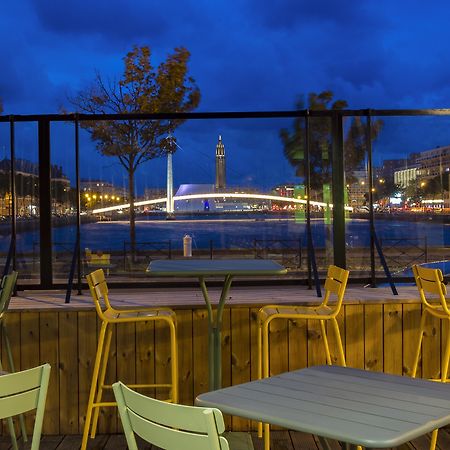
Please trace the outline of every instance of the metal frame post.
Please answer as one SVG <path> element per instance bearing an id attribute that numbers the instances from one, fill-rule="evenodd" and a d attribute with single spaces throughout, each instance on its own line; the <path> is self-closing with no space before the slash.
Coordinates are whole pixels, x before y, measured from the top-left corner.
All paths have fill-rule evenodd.
<path id="1" fill-rule="evenodd" d="M 16 172 L 15 163 L 15 129 L 14 118 L 11 114 L 10 119 L 10 148 L 11 170 L 10 174 L 11 178 L 11 247 L 10 247 L 12 259 L 12 268 L 14 271 L 17 269 L 16 264 L 16 239 L 17 233 L 16 194 L 16 183 L 15 176 Z"/>
<path id="2" fill-rule="evenodd" d="M 38 122 L 39 165 L 39 202 L 40 224 L 40 269 L 41 285 L 44 289 L 53 287 L 52 248 L 51 191 L 51 171 L 50 148 L 50 120 L 47 118 L 40 118 Z"/>
<path id="3" fill-rule="evenodd" d="M 78 295 L 82 295 L 82 284 L 81 280 L 82 276 L 81 269 L 81 206 L 80 183 L 80 178 L 79 155 L 79 124 L 78 115 L 76 115 L 74 124 L 75 126 L 75 151 L 76 177 L 77 215 L 77 234 L 76 238 L 78 243 L 78 253 L 77 258 L 78 266 L 78 270 L 77 274 L 78 278 Z"/>
<path id="4" fill-rule="evenodd" d="M 313 273 L 317 297 L 322 297 L 317 267 L 313 242 L 311 224 L 311 207 L 310 203 L 311 191 L 311 182 L 310 159 L 310 118 L 309 111 L 307 109 L 305 119 L 305 157 L 304 161 L 305 165 L 306 191 L 307 200 L 306 207 L 306 224 L 307 238 L 308 260 L 308 284 L 311 289 L 311 271 Z"/>
<path id="5" fill-rule="evenodd" d="M 367 112 L 366 135 L 366 143 L 368 162 L 368 185 L 369 193 L 368 191 L 369 208 L 370 230 L 370 251 L 371 273 L 371 281 L 370 285 L 372 288 L 376 287 L 375 258 L 375 228 L 373 203 L 373 162 L 372 158 L 373 154 L 372 149 L 372 126 L 371 113 L 369 109 Z"/>
<path id="6" fill-rule="evenodd" d="M 344 155 L 343 122 L 343 116 L 336 111 L 333 111 L 332 118 L 332 190 L 333 212 L 333 238 L 334 264 L 342 268 L 346 268 L 345 224 L 345 198 L 344 194 L 345 186 Z"/>

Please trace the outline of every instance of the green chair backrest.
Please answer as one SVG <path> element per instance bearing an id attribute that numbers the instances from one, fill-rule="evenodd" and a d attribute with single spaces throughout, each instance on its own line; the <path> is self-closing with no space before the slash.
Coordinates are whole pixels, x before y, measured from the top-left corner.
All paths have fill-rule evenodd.
<path id="1" fill-rule="evenodd" d="M 38 450 L 40 442 L 45 405 L 51 367 L 48 363 L 43 365 L 30 369 L 0 376 L 0 419 L 6 418 L 36 409 L 35 422 L 32 441 L 31 450 Z"/>
<path id="2" fill-rule="evenodd" d="M 129 388 L 120 381 L 112 384 L 129 450 L 138 450 L 135 438 L 135 433 L 146 441 L 158 447 L 169 450 L 189 449 L 204 450 L 229 450 L 228 441 L 221 435 L 225 429 L 222 413 L 216 408 L 206 408 L 173 404 L 157 400 L 138 393 Z"/>
<path id="3" fill-rule="evenodd" d="M 14 271 L 10 274 L 6 275 L 2 278 L 1 286 L 0 299 L 0 320 L 3 315 L 7 310 L 9 306 L 10 300 L 12 296 L 16 282 L 18 274 L 18 272 Z"/>

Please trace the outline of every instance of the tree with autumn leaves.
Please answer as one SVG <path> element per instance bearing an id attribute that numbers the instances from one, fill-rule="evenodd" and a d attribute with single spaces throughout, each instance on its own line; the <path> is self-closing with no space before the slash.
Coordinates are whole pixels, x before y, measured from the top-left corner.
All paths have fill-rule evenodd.
<path id="1" fill-rule="evenodd" d="M 193 78 L 188 75 L 188 65 L 190 54 L 187 49 L 179 47 L 155 68 L 151 62 L 151 49 L 146 46 L 140 47 L 135 46 L 124 58 L 124 71 L 120 81 L 112 81 L 97 73 L 93 83 L 90 87 L 80 92 L 70 100 L 79 112 L 97 114 L 154 113 L 167 113 L 190 112 L 198 106 L 200 99 L 200 92 Z M 146 161 L 165 155 L 169 151 L 174 151 L 172 131 L 181 124 L 183 120 L 129 120 L 82 122 L 81 126 L 90 132 L 92 140 L 96 142 L 97 148 L 102 155 L 116 157 L 128 174 L 128 183 L 130 210 L 130 240 L 133 253 L 136 239 L 134 202 L 135 198 L 135 177 L 138 167 Z"/>
<path id="2" fill-rule="evenodd" d="M 311 189 L 320 190 L 325 185 L 331 183 L 331 120 L 327 117 L 310 117 L 310 156 Z M 346 131 L 344 141 L 344 158 L 346 183 L 350 184 L 356 181 L 353 172 L 359 169 L 363 169 L 366 153 L 366 127 L 360 117 L 353 117 L 349 125 L 344 127 Z M 306 147 L 305 120 L 301 117 L 294 119 L 293 130 L 284 129 L 280 130 L 280 137 L 284 147 L 284 153 L 291 165 L 295 168 L 295 172 L 298 177 L 305 178 L 305 151 Z M 320 93 L 310 93 L 308 97 L 307 106 L 302 99 L 296 105 L 299 110 L 307 108 L 314 111 L 341 110 L 347 108 L 347 102 L 343 100 L 333 100 L 334 94 L 330 91 L 324 91 Z M 382 127 L 382 120 L 374 120 L 372 124 L 372 140 L 376 139 Z"/>

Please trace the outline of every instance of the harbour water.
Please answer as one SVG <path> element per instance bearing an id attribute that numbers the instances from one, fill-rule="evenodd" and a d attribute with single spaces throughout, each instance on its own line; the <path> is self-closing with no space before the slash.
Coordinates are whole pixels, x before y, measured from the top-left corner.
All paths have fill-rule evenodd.
<path id="1" fill-rule="evenodd" d="M 300 246 L 306 246 L 306 223 L 293 217 L 256 214 L 252 215 L 229 215 L 225 217 L 220 215 L 204 215 L 196 217 L 179 217 L 175 220 L 165 220 L 163 216 L 138 218 L 136 225 L 136 242 L 171 242 L 172 249 L 181 249 L 184 234 L 189 234 L 193 240 L 193 249 L 206 249 L 211 245 L 217 249 L 253 248 L 255 241 L 262 242 L 285 241 L 300 242 Z M 420 221 L 390 220 L 378 219 L 376 223 L 377 235 L 381 242 L 394 239 L 398 241 L 397 245 L 410 245 L 415 240 L 429 246 L 449 248 L 450 254 L 450 224 L 426 220 Z M 125 220 L 84 223 L 81 229 L 81 248 L 89 247 L 94 250 L 111 251 L 122 251 L 125 243 L 129 243 L 129 222 Z M 347 219 L 346 224 L 346 244 L 348 248 L 361 248 L 368 247 L 370 242 L 369 219 Z M 314 245 L 319 248 L 328 247 L 332 241 L 332 225 L 325 223 L 323 219 L 312 219 L 312 228 Z M 39 241 L 39 230 L 37 229 L 19 232 L 16 246 L 20 252 L 31 252 Z M 53 242 L 70 245 L 75 243 L 76 229 L 74 225 L 53 227 Z M 9 244 L 9 236 L 3 236 L 0 240 L 0 251 L 7 251 Z"/>

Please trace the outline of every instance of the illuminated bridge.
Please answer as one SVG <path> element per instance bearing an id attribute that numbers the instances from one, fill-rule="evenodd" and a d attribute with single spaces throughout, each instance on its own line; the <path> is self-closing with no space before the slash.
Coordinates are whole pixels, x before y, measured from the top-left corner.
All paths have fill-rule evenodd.
<path id="1" fill-rule="evenodd" d="M 307 204 L 307 200 L 272 195 L 244 193 L 215 193 L 195 194 L 175 196 L 173 197 L 173 201 L 191 200 L 198 199 L 244 199 L 267 200 L 295 204 Z M 97 214 L 126 209 L 130 207 L 130 203 L 114 206 L 95 209 L 91 212 Z M 136 207 L 167 203 L 167 197 L 135 202 Z M 309 201 L 310 205 L 324 208 L 328 207 L 333 208 L 333 204 L 315 201 Z M 345 206 L 346 211 L 352 211 L 353 207 Z"/>

